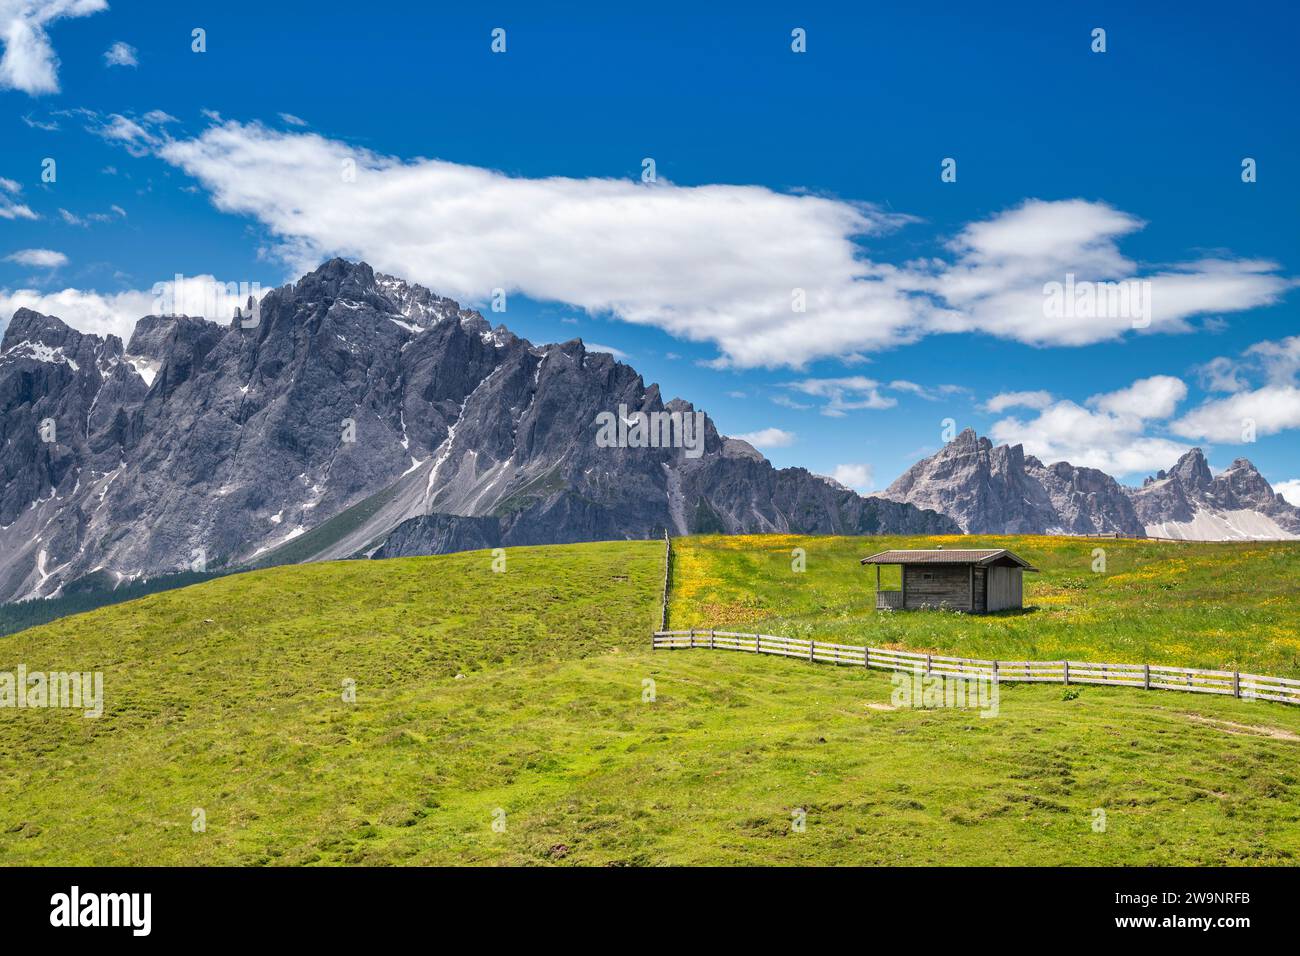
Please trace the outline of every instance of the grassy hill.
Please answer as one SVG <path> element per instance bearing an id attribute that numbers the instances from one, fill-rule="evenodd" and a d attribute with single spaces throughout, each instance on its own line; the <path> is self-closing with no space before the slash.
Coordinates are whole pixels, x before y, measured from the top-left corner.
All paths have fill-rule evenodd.
<path id="1" fill-rule="evenodd" d="M 1300 856 L 1300 708 L 1208 697 L 1107 688 L 1007 685 L 995 719 L 971 711 L 890 709 L 891 675 L 717 651 L 649 652 L 648 633 L 657 621 L 663 544 L 633 542 L 509 550 L 506 574 L 493 573 L 489 554 L 283 567 L 237 575 L 103 609 L 0 639 L 0 669 L 103 670 L 106 704 L 99 720 L 68 711 L 0 710 L 0 864 L 662 864 L 666 863 L 1103 864 L 1248 863 L 1295 864 Z M 807 539 L 808 576 L 793 583 L 763 572 L 794 539 L 739 539 L 734 551 L 694 538 L 677 543 L 675 627 L 691 607 L 816 629 L 819 637 L 884 623 L 955 641 L 963 650 L 995 646 L 954 615 L 895 615 L 893 624 L 865 615 L 864 573 L 838 582 L 830 549 L 850 557 L 899 541 Z M 1083 657 L 1117 650 L 1104 587 L 1066 590 L 1077 613 L 1104 622 Z M 1170 600 L 1156 576 L 1131 578 L 1154 607 Z M 752 601 L 738 589 L 746 554 L 759 563 Z M 1188 636 L 1171 630 L 1152 645 L 1170 651 Z M 1017 549 L 1045 567 L 1055 560 L 1024 543 Z M 343 700 L 343 681 L 356 681 L 356 703 Z M 1279 601 L 1275 628 L 1296 612 Z M 1106 813 L 1105 833 L 1092 829 L 1098 808 Z M 807 815 L 803 833 L 791 827 L 797 809 Z M 206 817 L 204 832 L 191 828 L 196 808 Z M 1201 592 L 1207 609 L 1230 601 Z M 1061 578 L 1074 575 L 1061 545 Z M 1263 591 L 1261 608 L 1286 593 Z M 1051 620 L 1043 611 L 1008 621 Z M 1270 648 L 1260 661 L 1284 661 Z"/>
<path id="2" fill-rule="evenodd" d="M 1300 677 L 1300 543 L 1177 544 L 1143 541 L 1031 536 L 979 536 L 978 546 L 1010 548 L 1042 571 L 1024 576 L 1026 611 L 974 616 L 950 612 L 877 613 L 874 608 L 875 569 L 858 566 L 858 558 L 892 548 L 972 547 L 973 538 L 894 538 L 764 536 L 700 536 L 675 542 L 670 625 L 675 628 L 710 627 L 834 641 L 1003 660 L 1083 660 L 1244 670 L 1273 676 Z M 898 568 L 883 568 L 882 587 L 899 588 Z M 792 571 L 793 549 L 805 549 L 806 572 Z M 1094 571 L 1094 549 L 1104 550 L 1105 571 Z"/>

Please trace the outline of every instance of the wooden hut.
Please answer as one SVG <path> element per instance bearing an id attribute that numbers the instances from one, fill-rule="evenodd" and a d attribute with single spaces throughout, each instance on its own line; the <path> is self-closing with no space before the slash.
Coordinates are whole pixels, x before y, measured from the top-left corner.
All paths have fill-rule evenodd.
<path id="1" fill-rule="evenodd" d="M 882 552 L 862 559 L 861 565 L 876 565 L 876 609 L 913 610 L 944 607 L 971 613 L 984 613 L 1023 607 L 1023 573 L 1038 570 L 1007 549 L 964 549 L 940 550 L 894 550 Z M 883 564 L 901 566 L 901 588 L 897 590 L 881 590 L 880 568 Z"/>

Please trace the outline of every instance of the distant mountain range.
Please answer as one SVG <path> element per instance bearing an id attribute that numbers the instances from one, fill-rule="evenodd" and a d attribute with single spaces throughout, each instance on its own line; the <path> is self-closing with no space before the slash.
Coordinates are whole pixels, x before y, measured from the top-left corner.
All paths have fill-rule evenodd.
<path id="1" fill-rule="evenodd" d="M 74 331 L 57 318 L 23 308 L 14 313 L 0 346 L 0 601 L 85 592 L 166 574 L 317 560 L 441 553 L 476 548 L 712 532 L 837 534 L 1098 533 L 1199 538 L 1300 537 L 1300 511 L 1285 502 L 1244 458 L 1216 478 L 1198 448 L 1135 490 L 1094 469 L 1042 463 L 1016 446 L 995 446 L 970 430 L 906 472 L 880 496 L 866 497 L 801 468 L 776 469 L 748 443 L 724 436 L 686 400 L 663 401 L 657 388 L 607 353 L 588 351 L 581 340 L 538 346 L 419 286 L 337 258 L 263 298 L 257 323 L 154 316 L 140 319 L 129 342 Z M 687 445 L 647 440 L 645 427 L 675 419 L 702 425 Z M 600 421 L 616 423 L 619 441 L 601 440 Z"/>
<path id="2" fill-rule="evenodd" d="M 995 446 L 969 428 L 934 455 L 915 464 L 884 491 L 883 497 L 939 512 L 955 520 L 965 533 L 1006 533 L 1117 534 L 1136 537 L 1149 536 L 1199 540 L 1300 538 L 1300 510 L 1277 494 L 1249 461 L 1241 457 L 1215 477 L 1199 447 L 1186 452 L 1171 470 L 1158 472 L 1139 488 L 1125 487 L 1104 472 L 1063 462 L 1047 465 L 1025 454 L 1022 446 Z"/>
<path id="3" fill-rule="evenodd" d="M 436 553 L 468 548 L 715 532 L 775 532 L 865 534 L 957 533 L 954 520 L 908 504 L 860 495 L 800 468 L 776 469 L 748 443 L 720 435 L 708 418 L 691 446 L 641 447 L 634 436 L 612 447 L 598 441 L 598 420 L 618 414 L 649 419 L 695 418 L 693 406 L 679 399 L 667 402 L 630 367 L 577 341 L 537 347 L 452 301 L 362 265 L 338 259 L 263 298 L 257 323 L 148 315 L 139 321 L 129 342 L 77 332 L 54 317 L 19 308 L 0 344 L 0 600 L 50 596 L 75 582 L 80 590 L 181 571 L 341 558 Z"/>

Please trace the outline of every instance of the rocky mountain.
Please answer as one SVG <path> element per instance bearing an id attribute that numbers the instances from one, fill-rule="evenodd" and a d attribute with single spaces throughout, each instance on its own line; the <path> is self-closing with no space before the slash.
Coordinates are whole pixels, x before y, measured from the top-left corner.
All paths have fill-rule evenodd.
<path id="1" fill-rule="evenodd" d="M 966 429 L 936 454 L 917 463 L 888 487 L 883 496 L 892 500 L 909 503 L 948 515 L 967 533 L 1027 534 L 1042 533 L 1084 534 L 1091 533 L 1118 533 L 1128 536 L 1142 536 L 1144 529 L 1124 488 L 1104 472 L 1060 462 L 1047 466 L 1033 456 L 1026 456 L 1021 445 L 995 446 L 986 438 L 978 437 L 973 429 Z"/>
<path id="2" fill-rule="evenodd" d="M 420 287 L 337 258 L 295 283 L 266 293 L 255 321 L 151 316 L 141 319 L 128 342 L 78 333 L 55 317 L 19 309 L 0 343 L 0 600 L 47 596 L 73 581 L 113 583 L 172 571 L 349 557 L 428 553 L 487 546 L 647 537 L 669 532 L 956 533 L 954 521 L 904 503 L 863 497 L 801 469 L 775 469 L 747 443 L 720 435 L 707 417 L 682 400 L 667 402 L 630 367 L 574 341 L 539 347 Z M 599 441 L 601 418 L 622 420 L 616 442 Z"/>
<path id="3" fill-rule="evenodd" d="M 1195 448 L 1183 455 L 1169 472 L 1161 471 L 1146 479 L 1142 487 L 1131 491 L 1131 497 L 1148 535 L 1199 540 L 1282 538 L 1300 536 L 1300 510 L 1278 495 L 1248 459 L 1238 458 L 1218 476 L 1212 475 L 1201 448 Z"/>
<path id="4" fill-rule="evenodd" d="M 1132 537 L 1153 536 L 1205 540 L 1300 537 L 1300 511 L 1277 495 L 1249 461 L 1239 458 L 1219 476 L 1213 476 L 1200 448 L 1186 453 L 1171 470 L 1147 479 L 1142 488 L 1127 488 L 1097 469 L 1075 467 L 1063 461 L 1048 465 L 1024 453 L 1022 446 L 995 446 L 969 428 L 933 456 L 915 464 L 883 493 L 884 497 L 940 512 L 954 519 L 966 533 L 1039 533 L 1084 534 L 1115 533 Z"/>

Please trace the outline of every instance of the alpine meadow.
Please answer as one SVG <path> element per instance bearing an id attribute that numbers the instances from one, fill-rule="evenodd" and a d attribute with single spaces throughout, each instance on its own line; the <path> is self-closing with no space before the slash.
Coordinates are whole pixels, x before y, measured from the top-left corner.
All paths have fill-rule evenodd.
<path id="1" fill-rule="evenodd" d="M 842 0 L 570 5 L 114 0 L 0 0 L 0 614 L 0 919 L 15 947 L 156 937 L 162 945 L 352 946 L 479 925 L 532 946 L 563 915 L 573 938 L 659 937 L 704 905 L 733 949 L 807 913 L 974 945 L 1186 931 L 1249 947 L 1251 929 L 1293 934 L 1300 833 L 1300 146 L 1295 4 L 962 2 L 866 6 Z"/>

